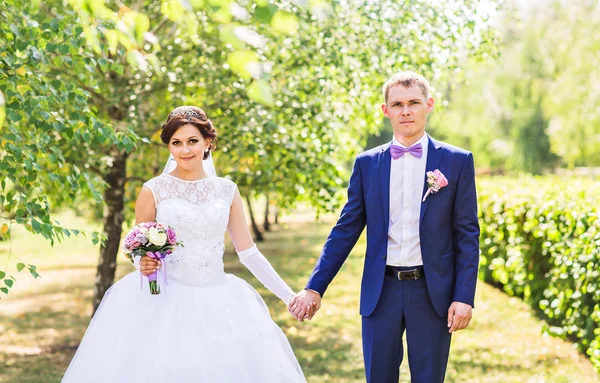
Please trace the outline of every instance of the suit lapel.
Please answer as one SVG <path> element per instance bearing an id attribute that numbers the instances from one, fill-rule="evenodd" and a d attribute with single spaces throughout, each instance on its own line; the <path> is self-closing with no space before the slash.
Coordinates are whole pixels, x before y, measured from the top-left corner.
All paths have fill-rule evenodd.
<path id="1" fill-rule="evenodd" d="M 428 136 L 429 139 L 426 169 L 424 177 L 424 184 L 421 199 L 424 196 L 428 188 L 427 181 L 427 172 L 432 171 L 439 168 L 439 167 L 443 152 L 439 143 Z M 431 198 L 431 193 L 425 201 L 421 203 L 420 216 L 420 222 L 422 222 L 427 208 Z"/>
<path id="2" fill-rule="evenodd" d="M 378 156 L 379 180 L 382 202 L 384 222 L 385 232 L 387 233 L 389 226 L 389 203 L 390 197 L 389 193 L 390 185 L 391 157 L 390 150 L 391 142 L 384 146 Z"/>

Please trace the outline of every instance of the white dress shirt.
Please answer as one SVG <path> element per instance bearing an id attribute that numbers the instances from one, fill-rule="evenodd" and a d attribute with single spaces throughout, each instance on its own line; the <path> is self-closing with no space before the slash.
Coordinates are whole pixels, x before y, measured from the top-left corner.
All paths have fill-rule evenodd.
<path id="1" fill-rule="evenodd" d="M 414 145 L 421 143 L 423 151 L 422 157 L 418 158 L 407 152 L 398 159 L 391 159 L 389 206 L 389 222 L 387 256 L 387 265 L 394 266 L 418 266 L 423 265 L 420 243 L 420 236 L 419 232 L 421 203 L 423 191 L 429 140 L 426 133 Z M 394 138 L 392 144 L 404 147 Z"/>

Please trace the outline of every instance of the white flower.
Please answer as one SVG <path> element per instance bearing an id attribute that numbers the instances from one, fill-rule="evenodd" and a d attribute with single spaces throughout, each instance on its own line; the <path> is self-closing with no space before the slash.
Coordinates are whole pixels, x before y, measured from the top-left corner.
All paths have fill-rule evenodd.
<path id="1" fill-rule="evenodd" d="M 148 237 L 151 243 L 157 246 L 162 246 L 166 243 L 167 237 L 167 236 L 165 232 L 161 232 L 155 228 L 150 228 L 149 231 Z"/>

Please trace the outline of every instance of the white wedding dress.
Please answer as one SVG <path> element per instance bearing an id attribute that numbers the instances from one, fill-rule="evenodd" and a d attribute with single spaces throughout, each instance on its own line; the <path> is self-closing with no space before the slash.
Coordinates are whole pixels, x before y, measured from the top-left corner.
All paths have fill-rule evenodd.
<path id="1" fill-rule="evenodd" d="M 164 260 L 169 285 L 161 287 L 161 295 L 150 295 L 146 277 L 140 287 L 140 274 L 138 270 L 125 276 L 107 291 L 63 379 L 62 383 L 189 383 L 285 383 L 307 382 L 284 334 L 271 318 L 265 304 L 257 292 L 245 281 L 223 271 L 224 238 L 236 185 L 229 180 L 213 176 L 198 181 L 184 181 L 165 173 L 145 183 L 154 193 L 157 209 L 157 221 L 173 227 L 184 246 L 180 246 Z"/>

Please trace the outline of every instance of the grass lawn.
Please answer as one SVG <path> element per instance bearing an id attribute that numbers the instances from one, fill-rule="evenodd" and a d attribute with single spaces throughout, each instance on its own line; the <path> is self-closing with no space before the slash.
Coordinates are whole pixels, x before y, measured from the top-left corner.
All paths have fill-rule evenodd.
<path id="1" fill-rule="evenodd" d="M 23 261 L 37 265 L 42 278 L 35 280 L 24 271 L 17 275 L 13 260 L 8 271 L 18 278 L 9 295 L 0 299 L 0 383 L 46 383 L 59 382 L 88 324 L 91 311 L 92 289 L 98 252 L 87 239 L 80 237 L 71 238 L 52 249 L 42 237 L 33 237 L 18 227 L 14 231 L 12 249 Z M 571 344 L 541 334 L 542 324 L 525 304 L 481 282 L 478 288 L 473 322 L 469 328 L 454 335 L 446 382 L 526 382 L 530 383 L 565 382 L 599 382 L 600 378 L 586 358 L 578 353 Z M 300 323 L 293 320 L 282 303 L 260 285 L 238 261 L 229 245 L 225 256 L 226 270 L 248 280 L 259 290 L 269 307 L 273 318 L 287 334 L 309 382 L 364 382 L 361 347 L 360 321 L 358 302 L 365 242 L 363 237 L 327 292 L 321 310 L 311 322 Z M 259 247 L 294 290 L 303 287 L 335 217 L 327 215 L 321 223 L 315 223 L 313 214 L 298 213 L 284 219 Z M 92 229 L 96 228 L 70 214 L 62 214 L 60 221 L 69 222 L 68 226 Z M 123 256 L 118 256 L 117 279 L 134 269 Z M 0 270 L 4 270 L 7 262 L 8 244 L 4 241 L 0 246 Z M 406 357 L 401 368 L 401 382 L 410 382 Z"/>

